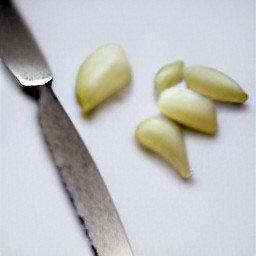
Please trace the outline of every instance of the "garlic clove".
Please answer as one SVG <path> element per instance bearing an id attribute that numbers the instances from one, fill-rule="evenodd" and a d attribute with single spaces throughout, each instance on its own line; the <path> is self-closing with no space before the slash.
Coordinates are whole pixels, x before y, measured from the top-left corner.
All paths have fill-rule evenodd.
<path id="1" fill-rule="evenodd" d="M 154 82 L 155 84 L 155 91 L 157 96 L 159 96 L 162 91 L 177 84 L 182 81 L 183 77 L 183 69 L 184 65 L 183 61 L 177 61 L 166 65 L 159 69 L 159 70 L 156 74 Z"/>
<path id="2" fill-rule="evenodd" d="M 110 97 L 115 94 L 130 83 L 132 77 L 132 73 L 131 68 L 124 51 L 120 45 L 116 44 L 107 44 L 96 49 L 82 64 L 79 70 L 76 81 L 76 96 L 79 103 L 84 113 L 88 113 L 98 106 L 100 104 Z"/>
<path id="3" fill-rule="evenodd" d="M 143 120 L 137 127 L 135 132 L 135 136 L 138 143 L 157 154 L 167 161 L 177 172 L 182 178 L 187 179 L 192 175 L 192 171 L 190 169 L 187 157 L 183 135 L 183 134 L 178 124 L 162 116 L 156 116 Z"/>
<path id="4" fill-rule="evenodd" d="M 166 90 L 161 94 L 158 103 L 161 113 L 166 116 L 180 123 L 181 124 L 201 132 L 209 134 L 213 134 L 216 132 L 217 126 L 215 106 L 214 107 L 213 101 L 198 94 L 189 89 L 185 88 L 174 87 Z"/>
<path id="5" fill-rule="evenodd" d="M 220 72 L 215 69 L 209 67 L 199 66 L 192 66 L 194 67 L 187 68 L 185 72 L 185 80 L 187 84 L 187 87 L 199 93 L 212 99 L 217 101 L 221 101 L 233 103 L 242 103 L 247 100 L 248 96 L 238 84 L 232 79 L 226 75 Z"/>

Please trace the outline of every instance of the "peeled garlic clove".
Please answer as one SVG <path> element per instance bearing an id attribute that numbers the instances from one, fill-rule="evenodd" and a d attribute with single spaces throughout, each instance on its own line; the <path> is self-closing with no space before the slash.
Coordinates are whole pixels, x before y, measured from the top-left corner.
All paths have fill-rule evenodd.
<path id="1" fill-rule="evenodd" d="M 179 126 L 174 121 L 169 120 L 162 116 L 155 116 L 147 119 L 143 121 L 138 125 L 136 129 L 135 136 L 139 144 L 161 156 L 164 159 L 170 164 L 171 164 L 180 176 L 185 179 L 189 178 L 192 174 L 192 171 L 190 169 L 187 157 L 184 141 L 182 132 Z"/>
<path id="2" fill-rule="evenodd" d="M 214 107 L 213 101 L 198 94 L 189 89 L 176 87 L 165 90 L 160 96 L 158 103 L 160 110 L 162 114 L 182 124 L 198 131 L 203 132 L 209 134 L 213 134 L 216 132 L 217 126 L 215 106 Z"/>
<path id="3" fill-rule="evenodd" d="M 80 68 L 77 76 L 76 85 L 76 94 L 78 101 L 81 106 L 83 112 L 88 113 L 108 98 L 116 93 L 129 84 L 131 80 L 132 75 L 131 68 L 124 51 L 120 45 L 114 44 L 109 44 L 101 47 L 95 50 L 83 63 Z"/>
<path id="4" fill-rule="evenodd" d="M 184 67 L 183 61 L 176 61 L 176 62 L 168 64 L 162 67 L 156 74 L 154 84 L 155 82 L 155 91 L 157 96 L 159 96 L 162 91 L 168 88 L 173 86 L 182 81 L 183 77 L 183 65 Z"/>
<path id="5" fill-rule="evenodd" d="M 197 92 L 214 100 L 235 103 L 242 103 L 247 100 L 248 96 L 238 84 L 234 80 L 222 73 L 212 68 L 200 66 L 194 66 L 187 69 L 185 73 L 185 78 L 184 78 L 186 82 L 188 87 Z"/>

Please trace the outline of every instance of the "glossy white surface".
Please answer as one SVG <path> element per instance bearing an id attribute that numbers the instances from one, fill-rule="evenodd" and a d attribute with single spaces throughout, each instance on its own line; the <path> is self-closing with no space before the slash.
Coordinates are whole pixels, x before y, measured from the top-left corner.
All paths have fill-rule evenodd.
<path id="1" fill-rule="evenodd" d="M 254 0 L 192 1 L 179 0 L 103 1 L 34 1 L 15 1 L 42 49 L 54 73 L 53 88 L 91 152 L 109 189 L 128 235 L 135 256 L 173 255 L 178 256 L 227 256 L 255 256 L 255 83 L 255 4 Z M 34 101 L 23 93 L 1 63 L 0 68 L 0 211 L 1 228 L 0 233 L 0 254 L 9 256 L 60 255 L 92 255 L 90 248 L 71 206 L 62 189 L 57 172 L 42 138 L 37 119 L 37 107 Z M 200 64 L 210 66 L 220 70 L 234 78 L 249 93 L 249 99 L 244 106 L 217 104 L 219 132 L 214 138 L 186 131 L 185 138 L 191 166 L 194 171 L 193 179 L 189 182 L 182 181 L 167 164 L 142 150 L 136 143 L 133 136 L 135 127 L 142 119 L 159 113 L 153 93 L 153 81 L 155 73 L 162 65 L 182 58 L 186 65 Z M 96 47 L 111 42 L 123 44 L 133 68 L 134 79 L 131 87 L 106 103 L 88 119 L 82 116 L 74 95 L 75 78 L 80 64 Z"/>

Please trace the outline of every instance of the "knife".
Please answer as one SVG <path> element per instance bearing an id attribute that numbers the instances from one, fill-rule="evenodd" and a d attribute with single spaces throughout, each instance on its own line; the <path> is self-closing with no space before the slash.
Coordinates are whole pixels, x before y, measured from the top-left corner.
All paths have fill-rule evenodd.
<path id="1" fill-rule="evenodd" d="M 38 103 L 39 113 L 39 121 L 46 141 L 68 196 L 72 203 L 89 239 L 94 254 L 100 256 L 132 256 L 133 254 L 124 229 L 115 207 L 105 184 L 94 162 L 77 131 L 55 95 L 51 87 L 53 77 L 52 72 L 29 31 L 26 27 L 12 3 L 6 0 L 0 2 L 0 56 L 5 64 L 11 72 L 18 80 L 25 92 L 34 96 Z"/>

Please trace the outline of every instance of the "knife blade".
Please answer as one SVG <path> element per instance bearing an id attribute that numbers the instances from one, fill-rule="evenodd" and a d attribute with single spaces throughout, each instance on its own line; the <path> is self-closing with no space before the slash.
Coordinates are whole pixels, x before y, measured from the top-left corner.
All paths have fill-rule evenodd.
<path id="1" fill-rule="evenodd" d="M 46 141 L 64 186 L 78 216 L 85 228 L 86 233 L 90 241 L 94 254 L 101 256 L 132 256 L 133 254 L 127 236 L 123 227 L 119 216 L 104 182 L 90 154 L 67 114 L 54 93 L 51 87 L 53 76 L 49 67 L 34 39 L 16 10 L 12 3 L 8 1 L 0 1 L 0 56 L 10 71 L 15 76 L 26 91 L 33 94 L 37 100 L 39 111 L 39 121 Z"/>

